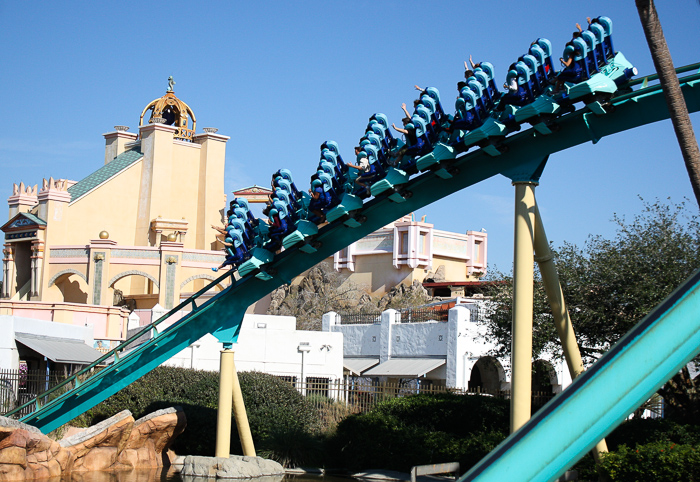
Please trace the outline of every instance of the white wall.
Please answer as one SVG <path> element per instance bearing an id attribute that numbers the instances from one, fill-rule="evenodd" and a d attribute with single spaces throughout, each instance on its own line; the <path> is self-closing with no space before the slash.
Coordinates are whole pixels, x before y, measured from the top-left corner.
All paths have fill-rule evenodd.
<path id="1" fill-rule="evenodd" d="M 378 358 L 381 364 L 391 358 L 432 358 L 445 357 L 445 365 L 429 374 L 429 378 L 445 380 L 447 387 L 466 389 L 474 366 L 480 358 L 486 357 L 496 346 L 485 339 L 486 325 L 476 319 L 476 304 L 459 304 L 449 310 L 448 322 L 435 322 L 401 323 L 400 313 L 393 310 L 387 310 L 382 313 L 381 320 L 373 324 L 355 324 L 343 325 L 340 316 L 332 312 L 324 315 L 322 325 L 324 332 L 342 332 L 345 357 L 366 358 Z M 556 392 L 571 383 L 565 363 L 553 354 L 545 354 L 540 358 L 550 362 L 554 368 L 558 379 L 554 382 Z M 510 364 L 508 359 L 496 359 L 500 366 L 500 389 L 504 390 L 509 388 Z"/>
<path id="2" fill-rule="evenodd" d="M 303 359 L 304 378 L 311 377 L 320 377 L 332 379 L 341 379 L 343 374 L 343 334 L 314 331 L 296 331 L 296 318 L 287 316 L 276 316 L 248 314 L 244 317 L 238 341 L 234 346 L 236 371 L 258 371 L 283 376 L 291 376 L 301 380 Z M 167 361 L 162 365 L 192 368 L 213 371 L 219 371 L 219 356 L 222 346 L 214 336 L 207 335 L 196 342 Z"/>

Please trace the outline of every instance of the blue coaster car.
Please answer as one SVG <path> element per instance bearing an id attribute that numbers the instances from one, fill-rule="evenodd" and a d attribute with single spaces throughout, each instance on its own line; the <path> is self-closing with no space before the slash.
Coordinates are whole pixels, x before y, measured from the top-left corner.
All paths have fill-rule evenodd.
<path id="1" fill-rule="evenodd" d="M 397 202 L 401 202 L 405 200 L 398 192 L 400 186 L 407 183 L 410 177 L 406 172 L 400 169 L 393 167 L 389 169 L 385 178 L 377 182 L 372 186 L 371 193 L 375 197 L 387 191 L 395 191 L 388 197 Z"/>
<path id="2" fill-rule="evenodd" d="M 423 156 L 416 161 L 417 168 L 421 171 L 425 171 L 430 169 L 435 170 L 437 175 L 444 178 L 451 178 L 452 176 L 445 168 L 439 168 L 441 161 L 453 160 L 456 156 L 455 149 L 448 145 L 441 143 L 437 143 L 431 152 Z"/>
<path id="3" fill-rule="evenodd" d="M 604 65 L 598 65 L 598 57 L 594 54 L 598 48 L 598 40 L 592 34 L 585 37 L 581 37 L 573 40 L 575 51 L 574 61 L 581 72 L 579 82 L 574 84 L 570 83 L 565 84 L 566 88 L 566 96 L 571 103 L 582 99 L 593 112 L 604 115 L 605 111 L 600 102 L 608 100 L 617 90 L 618 86 L 623 84 L 636 74 L 636 69 L 627 60 L 622 53 L 617 53 L 611 59 L 606 56 Z M 590 40 L 592 49 L 589 49 L 586 39 Z M 591 74 L 591 69 L 594 65 L 597 71 Z M 566 49 L 571 49 L 572 45 L 568 45 Z M 565 54 L 571 55 L 565 48 Z"/>
<path id="4" fill-rule="evenodd" d="M 486 153 L 492 156 L 497 156 L 501 154 L 496 145 L 502 141 L 506 135 L 513 131 L 518 130 L 519 126 L 515 123 L 514 116 L 517 108 L 512 105 L 503 103 L 504 95 L 501 99 L 501 103 L 498 108 L 503 110 L 495 111 L 485 120 L 481 126 L 476 129 L 465 134 L 463 138 L 464 145 L 467 149 L 475 145 L 479 145 Z"/>
<path id="5" fill-rule="evenodd" d="M 252 250 L 250 259 L 241 264 L 238 268 L 238 272 L 241 277 L 243 277 L 259 269 L 261 271 L 255 276 L 260 279 L 267 280 L 272 278 L 264 269 L 266 265 L 272 262 L 274 258 L 274 253 L 263 248 L 257 247 Z"/>
<path id="6" fill-rule="evenodd" d="M 298 220 L 295 226 L 297 228 L 290 234 L 285 237 L 282 242 L 284 249 L 288 249 L 299 243 L 306 243 L 299 250 L 309 253 L 317 251 L 310 242 L 310 238 L 314 236 L 318 233 L 318 227 L 313 222 L 306 220 Z"/>
<path id="7" fill-rule="evenodd" d="M 346 192 L 341 199 L 341 203 L 326 213 L 326 220 L 329 222 L 333 222 L 346 216 L 350 216 L 343 223 L 351 227 L 356 227 L 361 224 L 352 217 L 353 212 L 360 210 L 363 206 L 363 200 L 359 197 Z"/>

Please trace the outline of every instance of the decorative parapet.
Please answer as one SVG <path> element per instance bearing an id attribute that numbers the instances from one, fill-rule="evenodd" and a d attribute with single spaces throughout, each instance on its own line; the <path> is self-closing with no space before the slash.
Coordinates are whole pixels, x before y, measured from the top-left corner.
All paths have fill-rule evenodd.
<path id="1" fill-rule="evenodd" d="M 13 182 L 13 194 L 8 199 L 8 203 L 10 207 L 22 205 L 23 206 L 33 206 L 38 203 L 37 194 L 38 185 L 34 185 L 33 187 L 27 186 L 22 182 L 19 185 Z"/>
<path id="2" fill-rule="evenodd" d="M 41 190 L 38 193 L 37 197 L 39 202 L 44 201 L 53 200 L 66 202 L 70 202 L 72 196 L 66 190 L 77 182 L 64 179 L 54 180 L 52 176 L 48 180 L 44 178 Z"/>

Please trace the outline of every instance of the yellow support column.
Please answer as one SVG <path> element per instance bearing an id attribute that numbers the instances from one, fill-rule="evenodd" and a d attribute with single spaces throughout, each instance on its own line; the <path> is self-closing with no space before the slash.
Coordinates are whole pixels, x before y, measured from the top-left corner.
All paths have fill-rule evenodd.
<path id="1" fill-rule="evenodd" d="M 243 455 L 255 457 L 256 453 L 249 424 L 241 389 L 232 354 L 231 362 L 233 369 L 232 392 L 233 408 L 238 431 L 243 453 Z"/>
<path id="2" fill-rule="evenodd" d="M 224 350 L 221 351 L 220 360 L 220 376 L 219 399 L 217 418 L 217 427 L 216 440 L 215 457 L 229 458 L 230 454 L 231 421 L 232 405 L 233 378 L 235 368 L 234 361 L 234 353 L 229 346 L 224 345 Z"/>
<path id="3" fill-rule="evenodd" d="M 510 432 L 514 432 L 528 421 L 531 415 L 532 343 L 534 263 L 534 243 L 535 213 L 534 182 L 514 182 L 515 190 L 514 262 L 512 339 L 511 362 L 511 399 Z"/>
<path id="4" fill-rule="evenodd" d="M 563 351 L 571 377 L 574 379 L 584 371 L 583 363 L 567 307 L 564 298 L 556 267 L 553 261 L 553 254 L 550 248 L 542 220 L 537 206 L 535 203 L 535 217 L 536 221 L 534 242 L 535 258 L 538 264 L 547 296 L 553 315 L 555 326 L 561 341 Z M 606 442 L 603 438 L 596 446 L 593 452 L 594 457 L 598 458 L 598 453 L 608 453 Z"/>

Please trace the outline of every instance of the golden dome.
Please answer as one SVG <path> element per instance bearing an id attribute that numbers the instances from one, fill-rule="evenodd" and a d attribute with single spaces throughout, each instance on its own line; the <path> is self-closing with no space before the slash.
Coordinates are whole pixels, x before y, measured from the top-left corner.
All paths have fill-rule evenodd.
<path id="1" fill-rule="evenodd" d="M 164 96 L 149 103 L 144 109 L 140 117 L 139 126 L 143 126 L 143 119 L 147 111 L 151 109 L 151 115 L 148 124 L 158 123 L 178 127 L 174 137 L 178 139 L 187 140 L 191 141 L 196 129 L 196 120 L 193 112 L 187 104 L 176 97 L 173 90 L 174 82 L 170 76 L 169 81 L 169 88 Z M 188 122 L 190 116 L 192 120 L 192 129 L 189 129 Z"/>

